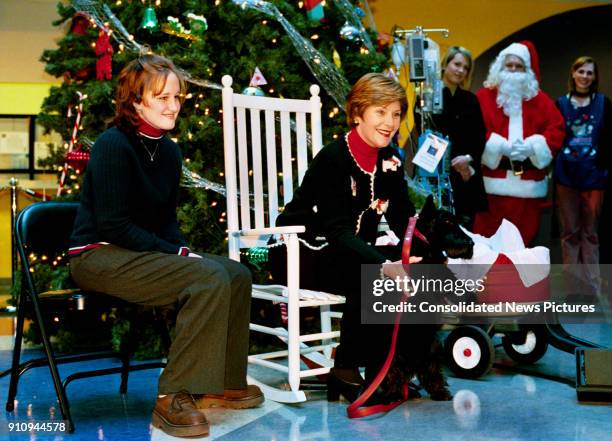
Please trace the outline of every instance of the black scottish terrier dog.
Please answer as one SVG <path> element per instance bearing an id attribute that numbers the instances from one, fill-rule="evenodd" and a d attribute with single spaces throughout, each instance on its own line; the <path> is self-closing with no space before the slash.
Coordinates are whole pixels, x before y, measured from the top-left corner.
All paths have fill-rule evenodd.
<path id="1" fill-rule="evenodd" d="M 427 243 L 415 236 L 412 251 L 412 255 L 424 257 L 421 263 L 436 264 L 442 264 L 446 262 L 447 257 L 456 258 L 464 258 L 468 259 L 472 257 L 474 244 L 471 238 L 464 233 L 459 224 L 455 216 L 446 210 L 436 208 L 432 196 L 428 196 L 424 205 L 419 214 L 417 224 L 417 228 L 427 240 Z"/>
<path id="2" fill-rule="evenodd" d="M 435 336 L 442 325 L 435 323 L 429 324 L 402 325 L 393 362 L 381 389 L 384 395 L 391 399 L 399 397 L 403 388 L 416 376 L 422 388 L 428 392 L 432 400 L 451 400 L 452 396 L 442 370 L 442 348 Z M 445 264 L 447 257 L 470 259 L 473 254 L 474 243 L 461 229 L 454 215 L 445 210 L 435 208 L 433 197 L 429 196 L 419 215 L 416 227 L 426 240 L 414 235 L 411 255 L 423 257 L 422 264 Z M 436 277 L 453 278 L 452 273 L 443 266 L 436 266 Z M 431 297 L 439 302 L 452 301 L 441 296 L 435 295 Z M 418 389 L 411 388 L 410 398 L 419 397 Z"/>

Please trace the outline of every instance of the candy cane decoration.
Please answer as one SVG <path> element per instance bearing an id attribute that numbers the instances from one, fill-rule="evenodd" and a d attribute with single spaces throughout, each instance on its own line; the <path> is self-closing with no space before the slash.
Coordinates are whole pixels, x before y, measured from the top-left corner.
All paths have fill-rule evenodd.
<path id="1" fill-rule="evenodd" d="M 287 303 L 285 302 L 280 302 L 280 306 L 281 318 L 283 324 L 286 325 L 288 324 L 288 314 Z"/>
<path id="2" fill-rule="evenodd" d="M 67 153 L 70 153 L 73 149 L 76 142 L 77 135 L 79 128 L 80 122 L 83 106 L 83 101 L 88 97 L 77 90 L 77 94 L 79 98 L 79 104 L 77 109 L 77 113 L 74 126 Z M 69 162 L 65 161 L 59 183 L 58 191 L 57 192 L 57 196 L 60 196 L 62 191 L 66 176 Z M 70 106 L 69 108 L 69 114 L 70 112 Z"/>

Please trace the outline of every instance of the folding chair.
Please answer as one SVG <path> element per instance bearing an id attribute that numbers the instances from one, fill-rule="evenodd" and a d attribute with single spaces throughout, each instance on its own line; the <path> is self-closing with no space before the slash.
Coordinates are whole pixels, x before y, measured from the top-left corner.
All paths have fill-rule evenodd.
<path id="1" fill-rule="evenodd" d="M 299 278 L 299 250 L 298 233 L 306 231 L 304 226 L 274 227 L 279 211 L 279 194 L 284 206 L 293 198 L 293 188 L 301 183 L 309 161 L 322 147 L 319 87 L 315 84 L 310 87 L 310 100 L 285 99 L 242 95 L 233 92 L 231 76 L 222 77 L 223 89 L 223 117 L 229 257 L 240 262 L 240 249 L 266 245 L 271 236 L 282 237 L 287 249 L 287 286 L 254 285 L 252 298 L 287 304 L 288 328 L 275 328 L 255 323 L 250 324 L 250 330 L 277 336 L 288 344 L 285 350 L 249 355 L 249 363 L 274 369 L 286 374 L 290 390 L 281 390 L 250 377 L 250 381 L 260 386 L 268 399 L 281 402 L 300 402 L 306 399 L 300 384 L 302 378 L 328 373 L 333 364 L 332 349 L 336 344 L 333 339 L 339 337 L 339 331 L 332 331 L 331 319 L 342 315 L 331 310 L 330 306 L 344 303 L 344 297 L 325 293 L 301 290 Z M 302 335 L 300 331 L 300 310 L 304 307 L 320 307 L 321 332 Z M 318 367 L 306 368 L 301 364 L 300 356 L 311 360 Z M 280 147 L 280 161 L 277 157 L 277 146 Z M 313 347 L 306 343 L 321 342 Z M 308 147 L 309 139 L 311 146 L 310 153 Z M 280 134 L 280 146 L 277 141 Z"/>
<path id="2" fill-rule="evenodd" d="M 116 373 L 121 373 L 120 393 L 127 393 L 128 371 L 165 367 L 165 362 L 149 362 L 130 366 L 130 356 L 131 342 L 123 346 L 119 352 L 110 351 L 68 355 L 56 355 L 50 343 L 47 323 L 52 318 L 45 316 L 44 305 L 51 303 L 58 308 L 81 310 L 102 300 L 113 306 L 130 306 L 136 315 L 135 305 L 131 305 L 118 299 L 98 293 L 85 293 L 77 289 L 70 289 L 58 291 L 37 292 L 28 256 L 32 253 L 36 255 L 57 256 L 66 251 L 79 204 L 75 202 L 58 202 L 52 201 L 35 203 L 27 207 L 18 215 L 15 231 L 17 247 L 21 262 L 21 288 L 18 301 L 16 330 L 12 361 L 12 368 L 1 375 L 11 374 L 6 408 L 7 412 L 13 411 L 19 380 L 22 374 L 34 367 L 47 366 L 49 367 L 63 419 L 67 422 L 69 432 L 75 431 L 66 394 L 66 388 L 72 380 Z M 45 357 L 35 359 L 20 363 L 22 339 L 24 331 L 24 323 L 27 311 L 32 311 L 36 322 L 40 331 Z M 120 358 L 122 365 L 118 367 L 77 372 L 62 379 L 59 374 L 57 364 L 94 360 L 103 358 Z M 169 342 L 166 328 L 165 339 L 165 343 Z"/>

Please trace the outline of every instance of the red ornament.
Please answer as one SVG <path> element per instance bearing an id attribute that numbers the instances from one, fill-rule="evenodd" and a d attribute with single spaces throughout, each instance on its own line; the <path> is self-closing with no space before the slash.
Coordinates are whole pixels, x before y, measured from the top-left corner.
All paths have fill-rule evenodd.
<path id="1" fill-rule="evenodd" d="M 70 26 L 70 33 L 76 35 L 87 37 L 89 28 L 92 26 L 91 16 L 83 12 L 77 12 L 73 17 Z M 92 77 L 93 73 L 93 66 L 86 66 L 74 72 L 66 71 L 63 75 L 65 83 L 70 84 L 74 81 L 86 81 Z"/>
<path id="2" fill-rule="evenodd" d="M 378 52 L 382 52 L 385 48 L 385 47 L 390 46 L 392 42 L 392 38 L 390 34 L 385 32 L 379 32 L 377 36 L 376 42 L 377 44 L 377 50 Z"/>
<path id="3" fill-rule="evenodd" d="M 96 76 L 98 80 L 110 80 L 112 73 L 112 55 L 114 51 L 110 42 L 109 29 L 106 27 L 100 30 L 96 43 L 95 50 L 96 55 L 98 58 L 96 62 Z"/>
<path id="4" fill-rule="evenodd" d="M 83 172 L 85 169 L 90 157 L 90 152 L 83 150 L 81 145 L 79 144 L 76 149 L 71 151 L 66 154 L 66 161 L 68 165 L 79 172 Z"/>
<path id="5" fill-rule="evenodd" d="M 70 30 L 71 33 L 84 36 L 87 35 L 87 30 L 91 24 L 91 17 L 87 14 L 83 12 L 77 12 L 72 19 Z"/>

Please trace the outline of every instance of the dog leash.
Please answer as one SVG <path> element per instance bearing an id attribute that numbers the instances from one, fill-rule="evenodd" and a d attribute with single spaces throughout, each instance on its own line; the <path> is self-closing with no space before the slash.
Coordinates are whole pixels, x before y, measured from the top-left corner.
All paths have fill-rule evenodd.
<path id="1" fill-rule="evenodd" d="M 352 403 L 347 408 L 347 414 L 349 418 L 360 418 L 384 412 L 389 412 L 404 402 L 408 399 L 408 384 L 404 384 L 402 388 L 402 399 L 388 404 L 379 404 L 365 407 L 361 407 L 372 395 L 380 385 L 386 376 L 391 366 L 395 353 L 401 316 L 403 312 L 397 311 L 395 319 L 390 347 L 385 362 L 375 378 L 362 394 Z M 419 215 L 415 215 L 409 219 L 408 225 L 406 230 L 402 248 L 402 263 L 405 267 L 410 264 L 409 260 L 410 256 L 412 241 L 414 235 L 428 244 L 428 240 L 416 229 L 416 223 Z M 404 293 L 400 301 L 401 302 L 407 298 L 407 293 Z"/>

